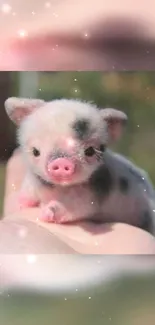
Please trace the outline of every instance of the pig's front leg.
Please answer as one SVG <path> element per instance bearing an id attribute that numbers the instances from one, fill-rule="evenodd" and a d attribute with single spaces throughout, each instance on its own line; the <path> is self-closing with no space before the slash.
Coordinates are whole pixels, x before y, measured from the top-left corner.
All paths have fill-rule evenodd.
<path id="1" fill-rule="evenodd" d="M 32 177 L 28 174 L 25 178 L 20 191 L 19 198 L 18 203 L 19 201 L 19 208 L 22 209 L 31 207 L 35 207 L 39 205 L 40 202 L 39 201 L 37 194 L 36 185 Z"/>
<path id="2" fill-rule="evenodd" d="M 74 217 L 75 216 L 72 216 L 70 212 L 65 208 L 63 204 L 57 201 L 49 201 L 51 202 L 42 208 L 41 219 L 46 222 L 61 223 L 71 222 Z"/>
<path id="3" fill-rule="evenodd" d="M 89 219 L 95 216 L 98 210 L 98 204 L 94 197 L 93 193 L 86 187 L 80 186 L 74 187 L 64 190 L 60 190 L 56 193 L 54 189 L 53 194 L 53 198 L 47 205 L 43 207 L 42 211 L 42 215 L 41 219 L 47 222 L 64 223 L 72 222 Z"/>

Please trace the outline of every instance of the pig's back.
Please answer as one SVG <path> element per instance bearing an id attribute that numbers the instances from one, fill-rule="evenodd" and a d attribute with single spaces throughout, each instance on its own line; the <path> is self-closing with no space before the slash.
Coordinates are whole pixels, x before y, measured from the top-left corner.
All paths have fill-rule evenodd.
<path id="1" fill-rule="evenodd" d="M 135 188 L 140 186 L 149 197 L 151 199 L 155 199 L 155 191 L 148 175 L 145 171 L 137 166 L 129 160 L 123 156 L 117 153 L 107 150 L 107 152 L 105 155 L 105 163 L 106 165 L 114 176 L 116 181 L 120 181 L 118 180 L 123 177 L 124 178 L 128 179 L 130 182 L 130 184 L 133 184 Z"/>
<path id="2" fill-rule="evenodd" d="M 155 196 L 153 187 L 146 173 L 144 172 L 127 159 L 120 155 L 108 150 L 104 156 L 104 163 L 92 177 L 90 181 L 90 184 L 96 196 L 100 202 L 100 211 L 104 222 L 121 222 L 131 224 L 152 232 L 152 222 L 155 218 L 155 213 L 153 213 L 153 208 L 154 200 Z"/>

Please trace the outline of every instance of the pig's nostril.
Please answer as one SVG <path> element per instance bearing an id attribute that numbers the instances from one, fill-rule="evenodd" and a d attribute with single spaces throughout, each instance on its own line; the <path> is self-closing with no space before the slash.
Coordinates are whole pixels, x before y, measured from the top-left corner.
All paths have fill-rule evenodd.
<path id="1" fill-rule="evenodd" d="M 54 165 L 53 170 L 58 170 L 59 168 L 59 166 L 55 166 Z"/>
<path id="2" fill-rule="evenodd" d="M 59 170 L 59 166 L 55 165 L 57 166 L 53 166 L 53 169 L 54 171 Z M 71 170 L 70 169 L 68 166 L 64 166 L 64 170 L 67 171 Z"/>

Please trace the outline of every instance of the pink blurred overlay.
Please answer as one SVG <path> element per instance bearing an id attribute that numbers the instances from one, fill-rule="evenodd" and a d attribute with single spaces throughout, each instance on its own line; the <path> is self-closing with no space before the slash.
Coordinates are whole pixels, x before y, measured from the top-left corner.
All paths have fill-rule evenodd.
<path id="1" fill-rule="evenodd" d="M 4 2 L 0 1 L 0 27 L 1 31 L 0 52 L 0 70 L 84 70 L 107 69 L 118 70 L 135 69 L 154 69 L 155 65 L 155 4 L 154 0 L 142 1 L 138 0 L 131 5 L 131 1 L 118 1 L 110 0 L 106 2 L 99 0 L 53 0 L 49 1 L 37 0 L 28 1 L 14 0 Z"/>

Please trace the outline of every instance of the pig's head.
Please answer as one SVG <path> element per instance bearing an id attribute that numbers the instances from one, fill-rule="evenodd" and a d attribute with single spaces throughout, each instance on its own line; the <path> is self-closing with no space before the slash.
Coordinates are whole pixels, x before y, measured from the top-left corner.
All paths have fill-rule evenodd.
<path id="1" fill-rule="evenodd" d="M 35 174 L 47 182 L 52 184 L 67 185 L 71 185 L 86 182 L 94 171 L 104 162 L 104 153 L 110 140 L 116 141 L 121 135 L 124 123 L 128 117 L 122 112 L 115 109 L 109 108 L 99 110 L 95 105 L 75 100 L 68 100 L 64 99 L 51 101 L 46 103 L 42 100 L 13 98 L 8 98 L 5 103 L 5 107 L 8 115 L 18 126 L 18 140 L 28 165 Z"/>

